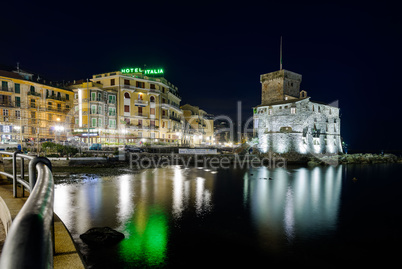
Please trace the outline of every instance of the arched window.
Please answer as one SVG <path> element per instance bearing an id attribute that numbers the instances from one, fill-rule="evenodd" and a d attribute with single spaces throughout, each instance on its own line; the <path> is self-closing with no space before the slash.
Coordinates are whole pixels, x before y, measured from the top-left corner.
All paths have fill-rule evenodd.
<path id="1" fill-rule="evenodd" d="M 130 99 L 130 94 L 127 92 L 124 93 L 124 98 L 129 99 Z"/>
<path id="2" fill-rule="evenodd" d="M 155 97 L 153 96 L 150 97 L 150 102 L 155 102 Z"/>

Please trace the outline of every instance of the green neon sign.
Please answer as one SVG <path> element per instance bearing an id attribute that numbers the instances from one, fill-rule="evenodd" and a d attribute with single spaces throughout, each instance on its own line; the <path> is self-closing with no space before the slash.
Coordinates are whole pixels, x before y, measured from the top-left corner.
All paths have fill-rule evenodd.
<path id="1" fill-rule="evenodd" d="M 134 73 L 143 73 L 145 75 L 153 75 L 164 74 L 164 70 L 162 68 L 156 69 L 150 69 L 132 68 L 125 68 L 121 69 L 121 71 L 123 74 Z"/>

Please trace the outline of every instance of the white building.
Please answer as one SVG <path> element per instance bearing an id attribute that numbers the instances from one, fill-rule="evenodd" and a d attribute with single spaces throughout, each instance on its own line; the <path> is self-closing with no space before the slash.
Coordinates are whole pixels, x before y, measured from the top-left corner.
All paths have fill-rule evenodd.
<path id="1" fill-rule="evenodd" d="M 271 152 L 282 153 L 295 152 L 303 154 L 311 153 L 318 154 L 335 154 L 342 152 L 342 148 L 340 134 L 340 126 L 339 109 L 336 104 L 326 104 L 319 102 L 311 101 L 307 95 L 306 91 L 300 91 L 301 75 L 283 69 L 278 71 L 261 75 L 262 91 L 262 104 L 254 108 L 254 131 L 259 139 L 258 147 L 262 153 Z"/>

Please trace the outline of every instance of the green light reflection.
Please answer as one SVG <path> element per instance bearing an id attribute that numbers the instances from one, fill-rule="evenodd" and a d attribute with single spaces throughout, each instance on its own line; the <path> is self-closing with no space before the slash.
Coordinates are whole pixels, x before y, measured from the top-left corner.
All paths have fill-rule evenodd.
<path id="1" fill-rule="evenodd" d="M 163 264 L 166 258 L 167 243 L 168 237 L 168 228 L 167 217 L 163 211 L 156 207 L 151 207 L 147 215 L 141 207 L 133 218 L 126 223 L 124 231 L 127 237 L 120 243 L 120 250 L 119 252 L 121 257 L 125 262 L 142 264 L 146 266 L 155 266 Z"/>

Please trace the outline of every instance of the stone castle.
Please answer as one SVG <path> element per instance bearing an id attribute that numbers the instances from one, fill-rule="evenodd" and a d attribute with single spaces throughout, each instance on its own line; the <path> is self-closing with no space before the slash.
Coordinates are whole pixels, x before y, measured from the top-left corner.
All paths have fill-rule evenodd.
<path id="1" fill-rule="evenodd" d="M 254 131 L 258 138 L 258 147 L 261 152 L 290 153 L 294 152 L 302 154 L 336 154 L 342 152 L 342 147 L 340 133 L 340 124 L 339 109 L 336 104 L 326 104 L 319 102 L 311 101 L 306 91 L 300 91 L 300 86 L 302 79 L 302 75 L 282 69 L 281 70 L 261 75 L 260 80 L 262 87 L 262 98 L 261 105 L 254 107 Z"/>

